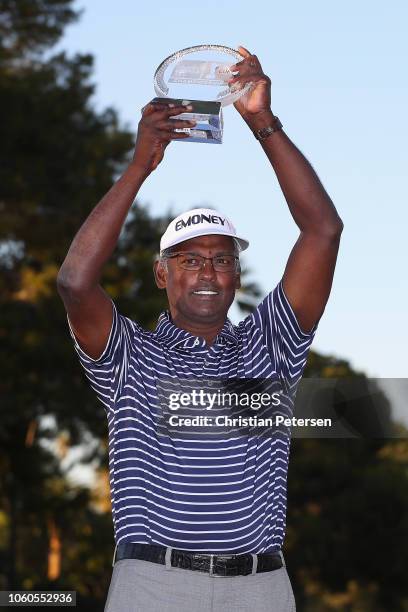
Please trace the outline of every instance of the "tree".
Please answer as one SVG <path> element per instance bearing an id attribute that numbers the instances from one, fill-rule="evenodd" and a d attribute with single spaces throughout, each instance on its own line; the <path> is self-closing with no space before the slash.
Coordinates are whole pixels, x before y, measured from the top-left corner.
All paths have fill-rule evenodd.
<path id="1" fill-rule="evenodd" d="M 347 361 L 312 353 L 305 373 L 318 383 L 331 378 L 335 392 L 325 398 L 324 413 L 314 415 L 337 417 L 341 426 L 334 438 L 292 438 L 288 486 L 288 505 L 286 555 L 298 606 L 304 612 L 328 612 L 335 609 L 344 612 L 402 612 L 407 609 L 407 592 L 405 563 L 408 523 L 406 511 L 408 504 L 408 487 L 407 476 L 408 454 L 407 430 L 391 421 L 391 406 L 374 381 L 369 381 L 363 373 L 354 371 Z M 305 398 L 300 387 L 296 405 L 300 409 Z M 314 408 L 318 414 L 319 406 L 315 396 Z"/>
<path id="2" fill-rule="evenodd" d="M 0 92 L 4 121 L 0 163 L 0 203 L 2 218 L 0 241 L 0 282 L 1 304 L 0 331 L 3 351 L 0 357 L 2 371 L 0 425 L 0 583 L 5 588 L 66 587 L 74 586 L 82 597 L 87 597 L 87 609 L 102 599 L 109 578 L 112 537 L 112 519 L 94 505 L 87 489 L 73 486 L 52 447 L 64 440 L 69 447 L 82 444 L 88 449 L 84 462 L 107 466 L 107 427 L 105 413 L 89 388 L 77 360 L 69 335 L 65 312 L 55 286 L 56 275 L 74 235 L 95 204 L 110 187 L 128 160 L 135 136 L 121 126 L 116 112 L 112 108 L 98 114 L 93 107 L 92 56 L 77 55 L 71 59 L 62 53 L 46 59 L 43 54 L 58 39 L 66 25 L 78 17 L 68 0 L 34 0 L 25 2 L 2 2 L 0 19 Z M 116 251 L 105 269 L 102 283 L 121 311 L 147 328 L 154 327 L 159 312 L 166 307 L 166 296 L 155 288 L 152 271 L 153 258 L 169 217 L 153 218 L 147 208 L 136 204 L 128 218 Z"/>
<path id="3" fill-rule="evenodd" d="M 72 0 L 2 0 L 0 16 L 0 61 L 2 65 L 8 67 L 19 66 L 25 62 L 29 62 L 39 56 L 42 52 L 56 43 L 61 36 L 65 27 L 79 18 L 80 12 L 72 9 Z"/>

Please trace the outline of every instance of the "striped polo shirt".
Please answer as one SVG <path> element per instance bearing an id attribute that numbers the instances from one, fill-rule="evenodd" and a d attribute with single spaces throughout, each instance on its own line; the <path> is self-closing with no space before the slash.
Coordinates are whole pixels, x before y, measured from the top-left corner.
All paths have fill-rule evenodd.
<path id="1" fill-rule="evenodd" d="M 158 380 L 184 379 L 277 378 L 291 390 L 289 410 L 291 414 L 296 386 L 302 374 L 317 324 L 310 333 L 303 333 L 284 293 L 281 281 L 253 312 L 235 327 L 228 318 L 212 345 L 173 324 L 168 310 L 161 314 L 155 331 L 146 331 L 138 323 L 118 313 L 113 301 L 113 323 L 105 349 L 99 360 L 92 359 L 80 347 L 68 322 L 75 349 L 92 388 L 103 405 L 108 420 L 110 487 L 113 519 L 116 544 L 128 542 L 156 544 L 205 553 L 256 553 L 277 551 L 282 547 L 285 531 L 287 474 L 290 442 L 290 435 L 263 437 L 238 435 L 221 439 L 186 438 L 157 435 L 158 404 Z"/>

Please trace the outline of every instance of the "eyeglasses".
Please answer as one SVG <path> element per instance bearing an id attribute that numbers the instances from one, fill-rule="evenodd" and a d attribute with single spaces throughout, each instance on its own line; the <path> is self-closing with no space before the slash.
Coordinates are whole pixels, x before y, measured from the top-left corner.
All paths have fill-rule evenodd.
<path id="1" fill-rule="evenodd" d="M 184 252 L 179 252 L 163 256 L 168 259 L 177 257 L 177 265 L 181 268 L 190 271 L 198 271 L 204 269 L 205 261 L 207 260 L 211 261 L 215 271 L 220 272 L 232 272 L 237 270 L 237 263 L 239 259 L 236 255 L 230 254 L 219 254 L 212 257 L 205 257 L 196 253 Z"/>

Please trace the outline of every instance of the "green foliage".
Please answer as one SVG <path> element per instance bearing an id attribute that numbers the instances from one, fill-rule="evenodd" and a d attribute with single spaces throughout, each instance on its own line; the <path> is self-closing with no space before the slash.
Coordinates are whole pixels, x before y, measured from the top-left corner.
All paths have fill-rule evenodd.
<path id="1" fill-rule="evenodd" d="M 288 491 L 288 526 L 286 542 L 286 557 L 299 608 L 306 611 L 323 611 L 336 610 L 358 612 L 394 612 L 403 611 L 407 595 L 406 578 L 406 544 L 408 540 L 408 523 L 406 511 L 408 505 L 407 462 L 394 461 L 393 450 L 399 445 L 397 440 L 390 441 L 378 440 L 376 445 L 357 439 L 294 439 L 292 444 Z M 386 445 L 390 451 L 388 459 L 382 459 L 381 452 Z M 408 453 L 406 438 L 403 442 Z"/>
<path id="2" fill-rule="evenodd" d="M 72 0 L 1 0 L 0 25 L 0 62 L 4 64 L 13 62 L 18 64 L 37 55 L 54 44 L 61 36 L 65 27 L 76 20 L 79 16 L 79 12 L 72 10 Z"/>
<path id="3" fill-rule="evenodd" d="M 3 121 L 0 154 L 0 210 L 2 218 L 0 240 L 0 286 L 1 304 L 0 335 L 3 350 L 0 357 L 2 399 L 0 415 L 0 588 L 76 588 L 87 610 L 100 609 L 110 579 L 113 536 L 111 515 L 93 504 L 88 488 L 75 486 L 68 480 L 62 461 L 65 452 L 55 453 L 55 447 L 82 445 L 88 451 L 82 461 L 88 465 L 107 466 L 107 425 L 104 410 L 93 394 L 79 365 L 68 331 L 65 311 L 55 287 L 56 275 L 76 232 L 91 210 L 112 184 L 128 160 L 135 137 L 121 125 L 113 108 L 98 114 L 93 108 L 92 57 L 88 55 L 69 57 L 62 53 L 44 61 L 40 53 L 57 40 L 64 26 L 76 18 L 69 1 L 44 1 L 40 2 L 3 2 L 0 20 L 0 91 Z M 159 313 L 167 306 L 166 295 L 155 288 L 152 267 L 160 237 L 169 221 L 168 216 L 153 219 L 147 209 L 136 204 L 129 215 L 117 248 L 104 272 L 102 284 L 115 301 L 120 311 L 148 328 L 154 328 Z M 63 563 L 59 580 L 47 580 L 47 559 L 50 542 L 50 519 L 60 533 Z M 45 426 L 47 416 L 54 425 Z"/>
<path id="4" fill-rule="evenodd" d="M 391 405 L 375 382 L 367 379 L 363 373 L 354 372 L 347 361 L 312 353 L 306 371 L 312 378 L 303 380 L 299 388 L 295 412 L 299 415 L 304 402 L 311 399 L 306 395 L 311 382 L 317 390 L 325 382 L 326 391 L 312 394 L 314 412 L 311 416 L 332 418 L 334 426 L 328 438 L 292 438 L 288 485 L 288 504 L 286 554 L 298 607 L 306 612 L 327 612 L 334 610 L 353 612 L 397 612 L 406 610 L 407 593 L 404 557 L 408 538 L 408 522 L 406 512 L 408 505 L 407 467 L 408 463 L 407 430 L 391 421 Z"/>
<path id="5" fill-rule="evenodd" d="M 90 101 L 93 91 L 90 79 L 93 59 L 89 56 L 77 56 L 71 60 L 62 53 L 43 65 L 25 68 L 13 73 L 0 73 L 0 87 L 4 117 L 8 118 L 3 131 L 3 145 L 0 151 L 0 197 L 2 217 L 2 240 L 12 242 L 18 240 L 24 250 L 25 260 L 29 265 L 43 266 L 47 261 L 60 264 L 78 227 L 99 199 L 110 187 L 120 167 L 125 163 L 133 142 L 133 135 L 119 127 L 116 113 L 111 108 L 100 114 L 94 112 Z M 13 290 L 19 285 L 13 282 L 13 275 L 7 275 L 5 290 Z"/>

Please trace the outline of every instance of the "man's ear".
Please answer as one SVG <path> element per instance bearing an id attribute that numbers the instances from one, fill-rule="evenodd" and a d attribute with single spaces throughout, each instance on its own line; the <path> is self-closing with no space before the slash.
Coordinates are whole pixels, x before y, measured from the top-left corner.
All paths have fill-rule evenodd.
<path id="1" fill-rule="evenodd" d="M 235 287 L 236 289 L 240 289 L 241 285 L 240 274 L 241 273 L 236 274 L 236 282 Z"/>
<path id="2" fill-rule="evenodd" d="M 156 262 L 155 260 L 153 267 L 153 271 L 155 279 L 156 284 L 159 289 L 165 289 L 167 284 L 167 273 L 165 269 L 161 264 L 161 263 L 158 259 Z"/>

